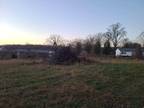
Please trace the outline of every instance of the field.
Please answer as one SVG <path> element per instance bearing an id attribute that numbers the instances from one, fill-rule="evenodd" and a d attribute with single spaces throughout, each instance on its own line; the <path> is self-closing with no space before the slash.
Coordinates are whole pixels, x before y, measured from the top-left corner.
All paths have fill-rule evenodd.
<path id="1" fill-rule="evenodd" d="M 119 60 L 102 60 L 96 63 L 92 64 L 78 64 L 65 66 L 59 65 L 49 65 L 45 63 L 41 63 L 37 62 L 21 60 L 10 60 L 0 61 L 0 108 L 140 108 L 144 107 L 144 65 L 143 61 L 133 60 Z"/>

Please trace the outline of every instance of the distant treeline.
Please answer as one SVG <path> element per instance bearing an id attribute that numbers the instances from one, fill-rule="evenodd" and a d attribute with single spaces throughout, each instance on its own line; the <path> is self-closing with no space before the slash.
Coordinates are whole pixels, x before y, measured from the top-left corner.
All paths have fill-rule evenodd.
<path id="1" fill-rule="evenodd" d="M 85 39 L 81 39 L 69 40 L 68 42 L 63 39 L 60 35 L 52 35 L 47 39 L 47 43 L 56 46 L 69 46 L 78 54 L 80 54 L 80 52 L 85 51 L 89 54 L 104 55 L 111 55 L 115 54 L 115 51 L 118 47 L 131 48 L 143 47 L 144 45 L 144 32 L 143 32 L 139 35 L 135 41 L 131 41 L 127 36 L 127 33 L 125 29 L 120 23 L 115 23 L 117 24 L 113 24 L 108 27 L 106 32 L 104 33 L 100 33 L 92 34 L 88 35 Z"/>

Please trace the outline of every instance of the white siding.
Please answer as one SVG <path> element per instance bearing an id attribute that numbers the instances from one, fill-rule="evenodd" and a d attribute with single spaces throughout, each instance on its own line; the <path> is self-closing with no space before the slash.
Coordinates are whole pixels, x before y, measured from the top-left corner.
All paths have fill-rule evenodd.
<path id="1" fill-rule="evenodd" d="M 123 54 L 120 55 L 122 56 L 129 56 L 130 57 L 134 54 L 132 52 L 128 51 Z"/>
<path id="2" fill-rule="evenodd" d="M 144 55 L 144 50 L 142 53 L 143 57 Z"/>
<path id="3" fill-rule="evenodd" d="M 121 55 L 121 51 L 118 49 L 117 48 L 115 54 L 117 57 Z"/>

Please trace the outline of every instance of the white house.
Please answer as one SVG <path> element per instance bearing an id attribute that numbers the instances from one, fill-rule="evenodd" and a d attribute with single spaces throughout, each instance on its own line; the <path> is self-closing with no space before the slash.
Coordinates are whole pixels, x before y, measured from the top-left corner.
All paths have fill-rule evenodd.
<path id="1" fill-rule="evenodd" d="M 115 52 L 116 57 L 122 56 L 125 57 L 133 57 L 131 56 L 135 55 L 135 49 L 131 48 L 117 48 Z"/>
<path id="2" fill-rule="evenodd" d="M 118 57 L 122 54 L 121 53 L 120 49 L 116 49 L 115 54 L 116 57 Z"/>
<path id="3" fill-rule="evenodd" d="M 141 49 L 142 53 L 143 58 L 144 56 L 144 48 Z"/>

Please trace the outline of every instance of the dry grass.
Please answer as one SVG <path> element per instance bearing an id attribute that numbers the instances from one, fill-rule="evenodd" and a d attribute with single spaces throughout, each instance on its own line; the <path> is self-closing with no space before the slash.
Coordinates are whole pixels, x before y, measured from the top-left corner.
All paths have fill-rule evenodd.
<path id="1" fill-rule="evenodd" d="M 144 64 L 144 60 L 136 59 L 126 57 L 124 58 L 120 58 L 106 57 L 90 57 L 90 59 L 96 62 L 101 63 L 112 63 L 117 64 L 121 63 L 122 64 L 126 63 L 127 64 L 131 63 L 136 64 L 137 63 Z"/>
<path id="2" fill-rule="evenodd" d="M 12 60 L 0 61 L 0 108 L 142 108 L 144 105 L 144 91 L 143 93 L 144 87 L 144 66 L 143 62 L 136 60 L 128 60 L 114 59 L 110 60 L 109 58 L 100 60 L 99 58 L 95 59 L 100 61 L 99 62 L 87 65 L 82 64 L 78 64 L 66 66 L 58 65 L 50 65 L 43 63 L 35 61 L 27 60 Z"/>

